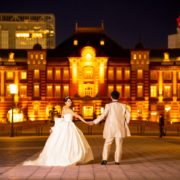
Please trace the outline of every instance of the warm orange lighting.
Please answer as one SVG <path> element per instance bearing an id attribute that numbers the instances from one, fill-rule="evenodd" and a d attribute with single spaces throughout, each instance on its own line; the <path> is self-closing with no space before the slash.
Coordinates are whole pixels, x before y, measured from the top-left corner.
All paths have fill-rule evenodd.
<path id="1" fill-rule="evenodd" d="M 24 118 L 23 114 L 21 110 L 17 108 L 13 108 L 13 122 L 22 122 Z M 12 109 L 8 111 L 8 121 L 11 122 L 12 122 Z"/>
<path id="2" fill-rule="evenodd" d="M 96 55 L 95 50 L 94 48 L 90 46 L 87 46 L 83 48 L 81 52 L 81 56 L 87 60 L 88 60 L 88 61 L 93 59 L 95 56 Z"/>
<path id="3" fill-rule="evenodd" d="M 171 106 L 170 105 L 166 105 L 165 107 L 165 111 L 168 112 L 171 110 Z"/>
<path id="4" fill-rule="evenodd" d="M 75 45 L 73 46 L 77 46 L 78 44 L 78 40 L 74 40 L 73 44 Z"/>
<path id="5" fill-rule="evenodd" d="M 104 64 L 103 61 L 100 65 L 100 83 L 104 83 Z"/>
<path id="6" fill-rule="evenodd" d="M 28 33 L 16 33 L 16 37 L 22 37 L 26 38 L 30 37 L 30 34 Z"/>
<path id="7" fill-rule="evenodd" d="M 164 55 L 164 61 L 169 61 L 170 60 L 169 57 L 169 53 L 165 52 Z"/>
<path id="8" fill-rule="evenodd" d="M 17 88 L 16 84 L 10 84 L 9 86 L 10 90 L 10 94 L 14 94 L 13 95 L 17 94 Z"/>
<path id="9" fill-rule="evenodd" d="M 102 46 L 105 44 L 104 40 L 101 40 L 100 43 L 101 47 Z"/>

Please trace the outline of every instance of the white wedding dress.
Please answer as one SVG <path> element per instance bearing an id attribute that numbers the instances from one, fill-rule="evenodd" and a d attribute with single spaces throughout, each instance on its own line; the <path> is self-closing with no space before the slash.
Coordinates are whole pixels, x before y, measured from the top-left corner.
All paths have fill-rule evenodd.
<path id="1" fill-rule="evenodd" d="M 64 166 L 82 164 L 86 163 L 94 159 L 93 156 L 92 151 L 86 139 L 80 129 L 78 129 L 72 121 L 73 118 L 71 114 L 66 114 L 65 113 L 64 118 L 55 118 L 55 124 L 49 137 L 47 140 L 45 145 L 42 151 L 39 156 L 36 160 L 29 161 L 25 161 L 22 165 L 28 165 L 47 166 Z"/>

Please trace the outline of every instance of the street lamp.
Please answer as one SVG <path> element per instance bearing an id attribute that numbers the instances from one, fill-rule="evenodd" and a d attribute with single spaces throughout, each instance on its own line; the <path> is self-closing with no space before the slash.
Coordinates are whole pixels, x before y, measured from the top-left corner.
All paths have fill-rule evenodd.
<path id="1" fill-rule="evenodd" d="M 12 102 L 13 100 L 12 105 L 12 112 L 11 116 L 12 114 L 11 123 L 11 132 L 10 136 L 13 137 L 14 137 L 14 116 L 13 112 L 14 104 L 14 97 L 16 93 L 17 95 L 17 88 L 16 84 L 10 84 L 9 88 L 10 86 L 10 93 L 12 96 Z"/>

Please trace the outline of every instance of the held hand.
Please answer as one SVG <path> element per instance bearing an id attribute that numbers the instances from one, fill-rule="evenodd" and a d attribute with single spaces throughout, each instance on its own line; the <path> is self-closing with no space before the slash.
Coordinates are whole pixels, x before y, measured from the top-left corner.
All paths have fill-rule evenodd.
<path id="1" fill-rule="evenodd" d="M 94 123 L 95 122 L 91 121 L 86 123 L 90 126 L 94 125 Z"/>

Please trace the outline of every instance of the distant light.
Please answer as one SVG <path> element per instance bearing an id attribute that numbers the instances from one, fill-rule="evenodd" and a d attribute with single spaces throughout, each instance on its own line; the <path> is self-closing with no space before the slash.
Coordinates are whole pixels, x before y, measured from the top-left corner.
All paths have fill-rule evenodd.
<path id="1" fill-rule="evenodd" d="M 77 46 L 78 44 L 78 40 L 74 40 L 73 44 L 75 45 L 73 46 Z"/>
<path id="2" fill-rule="evenodd" d="M 100 43 L 101 47 L 102 46 L 105 44 L 104 40 L 101 40 Z"/>

